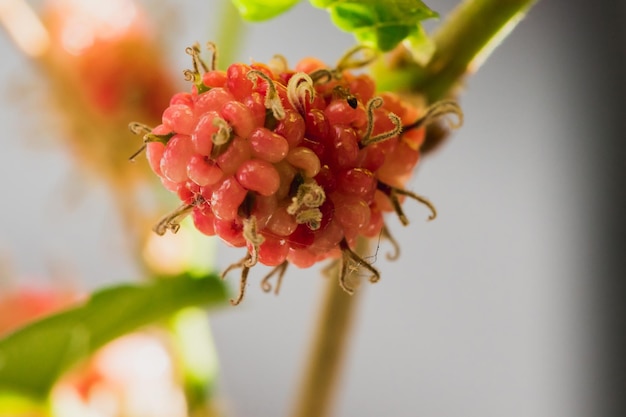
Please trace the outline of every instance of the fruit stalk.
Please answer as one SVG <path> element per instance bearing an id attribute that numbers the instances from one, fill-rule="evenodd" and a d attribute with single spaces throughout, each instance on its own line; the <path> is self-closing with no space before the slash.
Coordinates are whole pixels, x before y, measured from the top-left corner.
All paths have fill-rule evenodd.
<path id="1" fill-rule="evenodd" d="M 435 53 L 426 68 L 426 75 L 418 85 L 418 91 L 422 91 L 432 100 L 440 99 L 455 85 L 457 81 L 467 73 L 475 72 L 489 55 L 500 43 L 524 16 L 526 12 L 536 0 L 474 0 L 461 3 L 451 14 L 435 34 L 434 41 L 436 46 Z"/>
<path id="2" fill-rule="evenodd" d="M 423 94 L 431 104 L 447 96 L 465 76 L 476 72 L 491 53 L 517 25 L 537 0 L 465 0 L 458 5 L 446 18 L 433 35 L 434 53 L 426 65 L 422 66 L 412 61 L 399 60 L 377 68 L 375 77 L 380 89 L 400 91 Z"/>
<path id="3" fill-rule="evenodd" d="M 290 417 L 326 417 L 331 415 L 333 403 L 337 393 L 343 364 L 351 334 L 352 325 L 362 290 L 358 290 L 350 296 L 337 282 L 341 268 L 335 267 L 330 271 L 319 312 L 317 316 L 316 330 L 312 341 L 305 371 L 292 413 Z M 362 256 L 369 247 L 369 240 L 362 238 L 357 243 L 356 252 Z M 351 274 L 355 279 L 357 274 Z"/>

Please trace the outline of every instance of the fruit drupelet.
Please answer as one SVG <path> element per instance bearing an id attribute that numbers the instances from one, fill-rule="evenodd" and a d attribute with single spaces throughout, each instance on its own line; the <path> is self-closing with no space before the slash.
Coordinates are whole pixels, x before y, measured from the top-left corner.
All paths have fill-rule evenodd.
<path id="1" fill-rule="evenodd" d="M 164 186 L 180 198 L 182 205 L 155 225 L 155 233 L 176 232 L 181 219 L 190 213 L 197 229 L 208 236 L 217 235 L 230 246 L 247 248 L 247 256 L 227 269 L 242 268 L 241 292 L 233 304 L 241 302 L 249 269 L 257 263 L 275 267 L 263 280 L 264 289 L 271 289 L 267 281 L 275 273 L 281 279 L 289 263 L 301 268 L 329 259 L 341 260 L 340 285 L 350 294 L 353 290 L 346 278 L 351 271 L 363 267 L 371 274 L 370 281 L 378 282 L 379 272 L 353 250 L 358 238 L 387 237 L 395 244 L 384 224 L 383 213 L 395 211 L 404 225 L 409 223 L 401 208 L 401 199 L 410 197 L 426 205 L 431 211 L 431 220 L 437 213 L 428 200 L 404 188 L 420 158 L 420 147 L 424 140 L 426 124 L 447 113 L 455 113 L 461 121 L 462 113 L 454 101 L 442 101 L 426 109 L 416 107 L 393 93 L 377 93 L 374 80 L 367 74 L 356 74 L 350 71 L 368 64 L 376 57 L 372 51 L 362 47 L 351 49 L 333 69 L 313 57 L 304 59 L 290 70 L 284 57 L 276 56 L 269 63 L 233 64 L 225 71 L 215 69 L 215 48 L 209 44 L 214 54 L 209 66 L 201 59 L 198 44 L 186 50 L 192 57 L 193 69 L 185 71 L 186 79 L 192 82 L 191 92 L 176 93 L 163 113 L 162 124 L 152 128 L 136 123 L 131 124 L 132 130 L 143 135 L 149 164 Z"/>

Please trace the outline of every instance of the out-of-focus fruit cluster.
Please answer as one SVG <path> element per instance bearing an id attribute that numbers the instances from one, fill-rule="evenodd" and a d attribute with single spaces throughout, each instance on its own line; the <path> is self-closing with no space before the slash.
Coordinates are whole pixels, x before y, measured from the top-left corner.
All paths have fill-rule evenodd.
<path id="1" fill-rule="evenodd" d="M 248 254 L 238 266 L 242 267 L 244 280 L 249 268 L 258 262 L 284 270 L 286 262 L 305 268 L 325 259 L 344 257 L 344 276 L 350 259 L 369 269 L 375 282 L 379 272 L 352 251 L 358 237 L 375 237 L 385 230 L 382 213 L 395 210 L 404 224 L 408 222 L 400 207 L 400 196 L 411 196 L 433 208 L 428 201 L 403 189 L 419 159 L 419 148 L 423 141 L 425 121 L 429 117 L 458 109 L 452 102 L 424 112 L 391 93 L 376 94 L 375 80 L 365 74 L 355 75 L 348 70 L 368 62 L 371 58 L 356 59 L 359 49 L 352 51 L 333 69 L 315 59 L 305 59 L 290 70 L 283 58 L 277 57 L 269 64 L 232 64 L 225 72 L 209 67 L 199 58 L 199 48 L 195 46 L 187 51 L 193 58 L 194 68 L 186 73 L 193 84 L 191 91 L 174 94 L 162 116 L 162 123 L 152 129 L 136 124 L 130 127 L 144 134 L 148 161 L 167 189 L 177 194 L 184 204 L 156 226 L 157 233 L 162 234 L 169 229 L 176 231 L 181 217 L 191 212 L 196 228 L 207 235 L 216 235 L 234 247 L 247 247 Z"/>
<path id="2" fill-rule="evenodd" d="M 103 2 L 72 0 L 55 0 L 46 2 L 42 12 L 42 18 L 51 40 L 49 47 L 39 60 L 50 86 L 57 117 L 64 123 L 61 135 L 83 169 L 106 181 L 115 188 L 128 189 L 150 178 L 150 170 L 142 164 L 128 165 L 126 160 L 136 148 L 124 128 L 128 120 L 139 119 L 155 122 L 159 120 L 162 110 L 175 90 L 175 83 L 164 63 L 162 49 L 145 13 L 134 0 L 114 0 Z"/>

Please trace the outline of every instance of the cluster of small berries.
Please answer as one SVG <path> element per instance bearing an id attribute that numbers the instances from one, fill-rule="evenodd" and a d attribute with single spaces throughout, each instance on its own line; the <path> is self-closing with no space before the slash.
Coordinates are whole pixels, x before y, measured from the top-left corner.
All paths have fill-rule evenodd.
<path id="1" fill-rule="evenodd" d="M 362 48 L 354 49 L 331 70 L 317 59 L 304 59 L 290 70 L 283 57 L 275 57 L 270 64 L 232 64 L 225 72 L 206 65 L 199 57 L 199 47 L 187 48 L 195 66 L 185 74 L 193 83 L 192 92 L 176 93 L 162 117 L 162 124 L 152 129 L 136 124 L 130 127 L 144 134 L 148 162 L 167 189 L 177 194 L 183 203 L 179 209 L 164 218 L 154 229 L 160 234 L 177 229 L 180 218 L 191 213 L 197 230 L 209 235 L 216 235 L 234 247 L 247 247 L 247 256 L 233 267 L 242 267 L 242 294 L 249 268 L 258 262 L 275 267 L 281 276 L 288 262 L 304 268 L 329 258 L 343 258 L 343 267 L 340 282 L 346 291 L 352 291 L 345 281 L 349 262 L 355 262 L 371 271 L 371 281 L 379 280 L 379 272 L 352 250 L 359 236 L 372 237 L 387 233 L 383 220 L 383 212 L 396 211 L 404 224 L 409 223 L 401 210 L 400 199 L 407 195 L 429 206 L 434 218 L 435 210 L 427 200 L 403 188 L 419 159 L 419 148 L 424 139 L 424 125 L 447 111 L 461 114 L 454 102 L 443 102 L 423 112 L 390 92 L 377 95 L 374 80 L 366 74 L 355 75 L 348 70 L 363 65 L 372 60 Z"/>

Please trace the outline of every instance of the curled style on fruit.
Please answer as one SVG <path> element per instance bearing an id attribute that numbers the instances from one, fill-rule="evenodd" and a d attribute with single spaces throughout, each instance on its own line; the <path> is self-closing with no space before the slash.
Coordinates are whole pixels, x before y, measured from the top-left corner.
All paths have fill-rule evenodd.
<path id="1" fill-rule="evenodd" d="M 243 259 L 236 263 L 232 264 L 223 271 L 222 276 L 223 280 L 229 272 L 234 269 L 241 268 L 242 272 L 240 276 L 240 282 L 239 293 L 236 299 L 231 299 L 230 302 L 233 306 L 238 305 L 243 299 L 245 295 L 245 291 L 247 283 L 248 273 L 249 275 L 250 266 L 247 266 L 251 258 L 251 254 L 247 254 Z"/>
<path id="2" fill-rule="evenodd" d="M 176 234 L 180 228 L 180 223 L 186 216 L 190 214 L 193 208 L 193 204 L 182 204 L 176 209 L 172 212 L 162 217 L 157 224 L 153 227 L 153 231 L 160 236 L 164 235 L 168 230 Z"/>
<path id="3" fill-rule="evenodd" d="M 371 273 L 369 280 L 372 283 L 377 283 L 380 279 L 380 272 L 350 248 L 346 240 L 345 239 L 340 242 L 340 247 L 342 251 L 341 270 L 339 277 L 339 284 L 343 290 L 350 294 L 354 294 L 354 289 L 348 284 L 347 280 L 351 273 L 356 273 L 359 268 L 363 268 Z"/>
<path id="4" fill-rule="evenodd" d="M 401 128 L 405 131 L 426 127 L 430 124 L 438 120 L 443 116 L 449 114 L 453 114 L 457 116 L 458 120 L 456 123 L 450 123 L 450 127 L 454 129 L 460 128 L 463 123 L 463 113 L 457 102 L 453 100 L 442 100 L 430 106 L 422 116 L 414 122 Z"/>
<path id="5" fill-rule="evenodd" d="M 365 147 L 376 143 L 384 141 L 398 135 L 402 132 L 402 128 L 401 119 L 393 113 L 390 113 L 386 116 L 390 119 L 394 126 L 391 130 L 374 135 L 372 134 L 375 123 L 373 113 L 375 109 L 379 108 L 383 105 L 383 101 L 381 97 L 376 97 L 368 101 L 366 108 L 367 108 L 368 122 L 367 129 L 364 135 L 361 139 L 360 144 L 361 147 Z"/>
<path id="6" fill-rule="evenodd" d="M 351 73 L 376 59 L 376 51 L 362 46 L 354 47 L 332 68 L 313 58 L 306 58 L 291 69 L 284 57 L 277 55 L 269 63 L 231 64 L 225 72 L 215 68 L 216 50 L 211 43 L 212 60 L 208 65 L 200 57 L 200 48 L 197 44 L 187 49 L 193 67 L 184 73 L 192 85 L 189 91 L 176 93 L 163 113 L 162 123 L 152 128 L 138 123 L 131 124 L 130 129 L 143 138 L 143 146 L 150 166 L 165 188 L 179 196 L 182 205 L 160 220 L 154 229 L 156 233 L 176 232 L 182 219 L 189 215 L 199 231 L 209 236 L 217 236 L 232 247 L 245 248 L 245 257 L 224 270 L 223 276 L 234 270 L 241 270 L 239 295 L 230 302 L 237 304 L 243 300 L 250 269 L 258 263 L 272 268 L 260 283 L 264 291 L 278 293 L 288 264 L 304 269 L 322 261 L 337 261 L 340 287 L 351 294 L 357 286 L 349 276 L 357 271 L 368 271 L 371 283 L 380 280 L 380 273 L 368 260 L 355 252 L 358 239 L 384 237 L 395 249 L 387 258 L 398 258 L 399 247 L 384 222 L 384 214 L 393 211 L 404 225 L 409 224 L 401 203 L 407 197 L 426 205 L 434 218 L 437 212 L 429 200 L 404 188 L 419 160 L 426 127 L 447 114 L 456 114 L 461 124 L 462 113 L 456 102 L 445 100 L 422 109 L 389 92 L 377 93 L 375 82 L 369 75 Z"/>
<path id="7" fill-rule="evenodd" d="M 152 142 L 160 142 L 165 143 L 174 135 L 157 135 L 152 132 L 152 128 L 144 124 L 136 122 L 131 122 L 129 125 L 129 129 L 133 134 L 137 135 L 141 135 L 143 139 L 143 145 L 133 154 L 129 158 L 130 161 L 133 162 L 137 156 L 141 154 L 146 149 L 147 143 Z"/>
<path id="8" fill-rule="evenodd" d="M 316 82 L 323 80 L 322 82 L 327 82 L 333 79 L 340 79 L 345 71 L 364 67 L 374 62 L 378 57 L 378 51 L 368 46 L 359 44 L 350 49 L 343 55 L 334 68 L 321 68 L 316 70 L 311 73 L 311 78 Z"/>
<path id="9" fill-rule="evenodd" d="M 326 196 L 323 188 L 313 181 L 308 182 L 304 182 L 298 186 L 296 194 L 292 199 L 291 203 L 286 210 L 288 214 L 295 216 L 295 220 L 297 224 L 306 224 L 308 228 L 314 231 L 320 229 L 323 218 L 323 214 L 320 209 L 326 200 Z"/>
<path id="10" fill-rule="evenodd" d="M 271 78 L 262 72 L 258 70 L 251 70 L 247 75 L 247 77 L 254 82 L 259 78 L 263 79 L 267 84 L 268 91 L 267 91 L 264 102 L 265 107 L 272 112 L 273 117 L 277 120 L 281 120 L 285 118 L 285 110 L 281 102 L 277 92 L 276 87 L 274 83 Z"/>
<path id="11" fill-rule="evenodd" d="M 217 53 L 217 49 L 214 43 L 208 41 L 207 46 L 212 54 L 211 64 L 208 66 L 200 56 L 201 51 L 199 43 L 197 43 L 185 49 L 186 53 L 192 57 L 192 69 L 187 69 L 183 71 L 184 76 L 186 81 L 192 82 L 199 92 L 203 92 L 207 90 L 206 86 L 203 82 L 203 75 L 211 71 L 214 71 L 216 67 Z"/>
<path id="12" fill-rule="evenodd" d="M 398 259 L 400 255 L 400 247 L 399 243 L 393 236 L 388 229 L 387 225 L 383 225 L 381 232 L 381 237 L 389 241 L 393 248 L 394 252 L 389 253 L 388 252 L 386 256 L 388 260 L 393 261 Z"/>
<path id="13" fill-rule="evenodd" d="M 378 189 L 388 196 L 399 219 L 405 227 L 409 224 L 408 219 L 404 213 L 400 202 L 397 195 L 407 196 L 425 205 L 430 209 L 431 213 L 428 219 L 429 221 L 435 219 L 437 215 L 436 209 L 430 201 L 424 197 L 407 190 L 391 186 L 380 181 L 376 184 Z"/>
<path id="14" fill-rule="evenodd" d="M 286 260 L 280 264 L 274 268 L 262 279 L 261 283 L 261 287 L 264 292 L 272 292 L 272 289 L 277 296 L 279 294 L 280 288 L 284 275 L 289 264 Z M 273 287 L 269 280 L 275 276 L 277 277 L 275 286 Z"/>
<path id="15" fill-rule="evenodd" d="M 306 114 L 307 100 L 309 105 L 314 101 L 315 93 L 314 84 L 312 79 L 307 73 L 295 73 L 290 79 L 287 86 L 287 98 L 292 107 L 298 110 L 301 115 Z"/>

